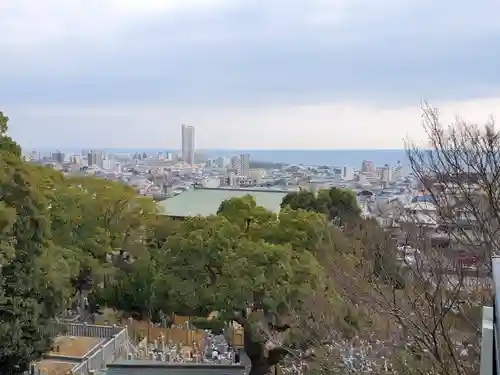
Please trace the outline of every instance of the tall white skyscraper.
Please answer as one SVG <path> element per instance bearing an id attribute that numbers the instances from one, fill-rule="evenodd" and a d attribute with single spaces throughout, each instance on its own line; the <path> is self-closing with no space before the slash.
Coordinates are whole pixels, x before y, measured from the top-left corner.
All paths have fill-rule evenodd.
<path id="1" fill-rule="evenodd" d="M 194 165 L 195 143 L 195 128 L 192 126 L 182 125 L 182 157 L 184 161 L 190 165 Z"/>
<path id="2" fill-rule="evenodd" d="M 239 158 L 240 160 L 240 167 L 238 171 L 239 175 L 248 177 L 250 168 L 250 155 L 248 154 L 241 154 Z"/>

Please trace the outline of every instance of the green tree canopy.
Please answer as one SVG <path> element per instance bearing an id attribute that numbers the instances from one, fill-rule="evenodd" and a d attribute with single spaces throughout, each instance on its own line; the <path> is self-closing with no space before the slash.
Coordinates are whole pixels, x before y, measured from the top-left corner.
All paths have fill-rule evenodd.
<path id="1" fill-rule="evenodd" d="M 289 243 L 276 244 L 252 238 L 247 232 L 222 215 L 205 218 L 188 219 L 184 224 L 183 231 L 168 238 L 164 247 L 165 251 L 160 257 L 160 263 L 170 271 L 165 277 L 171 288 L 171 298 L 179 302 L 179 306 L 187 310 L 210 312 L 217 311 L 228 321 L 234 320 L 243 326 L 247 342 L 245 348 L 255 366 L 269 366 L 283 357 L 278 355 L 270 363 L 261 350 L 276 332 L 268 327 L 282 324 L 291 318 L 292 311 L 313 290 L 320 285 L 322 274 L 321 268 L 312 253 L 293 249 Z M 263 325 L 267 328 L 265 333 L 260 329 Z"/>
<path id="2" fill-rule="evenodd" d="M 281 206 L 283 208 L 287 206 L 294 210 L 302 209 L 303 210 L 312 211 L 325 214 L 329 219 L 341 223 L 358 219 L 361 212 L 357 202 L 355 193 L 350 190 L 333 187 L 332 188 L 320 190 L 316 195 L 309 191 L 304 190 L 287 194 L 283 199 Z"/>
<path id="3" fill-rule="evenodd" d="M 8 118 L 0 112 L 0 326 L 0 374 L 17 375 L 28 369 L 30 363 L 38 359 L 49 350 L 55 333 L 53 323 L 55 317 L 72 303 L 75 293 L 88 291 L 105 280 L 105 274 L 112 277 L 124 268 L 125 253 L 140 259 L 148 254 L 147 239 L 152 228 L 149 224 L 156 220 L 155 206 L 152 201 L 138 197 L 133 190 L 117 183 L 89 178 L 67 178 L 52 169 L 25 163 L 20 159 L 21 149 L 6 133 L 8 128 Z M 147 279 L 142 271 L 140 278 L 143 282 Z"/>
<path id="4" fill-rule="evenodd" d="M 48 199 L 38 187 L 39 177 L 36 170 L 25 164 L 15 155 L 3 153 L 0 156 L 0 180 L 2 208 L 0 220 L 2 224 L 1 256 L 3 263 L 0 269 L 0 338 L 0 373 L 9 375 L 18 374 L 27 369 L 30 362 L 38 358 L 50 348 L 52 333 L 52 319 L 55 313 L 59 311 L 64 300 L 63 292 L 60 288 L 60 281 L 69 276 L 69 270 L 65 270 L 65 264 L 44 261 L 49 253 L 54 247 L 51 241 Z"/>
<path id="5" fill-rule="evenodd" d="M 228 322 L 235 321 L 243 327 L 245 336 L 245 351 L 252 361 L 254 374 L 265 374 L 271 366 L 279 362 L 286 354 L 283 346 L 275 346 L 269 355 L 264 349 L 279 335 L 289 347 L 298 347 L 297 328 L 291 328 L 297 312 L 311 294 L 324 289 L 324 267 L 319 263 L 317 254 L 328 229 L 326 218 L 323 214 L 301 210 L 284 209 L 278 216 L 257 205 L 251 196 L 234 198 L 222 203 L 217 216 L 188 218 L 184 220 L 163 219 L 152 236 L 158 236 L 150 250 L 150 266 L 140 262 L 132 266 L 138 270 L 121 274 L 116 295 L 122 296 L 120 308 L 132 314 L 146 312 L 139 306 L 150 306 L 155 310 L 168 314 L 182 312 L 205 316 L 214 311 L 219 312 L 219 320 Z M 135 277 L 139 269 L 147 268 L 145 279 L 150 278 L 148 293 L 143 293 L 144 289 Z M 130 292 L 135 294 L 128 302 L 123 300 Z"/>
<path id="6" fill-rule="evenodd" d="M 311 211 L 317 211 L 316 198 L 315 194 L 313 192 L 305 190 L 300 190 L 302 191 L 288 193 L 282 200 L 281 207 L 289 206 L 293 210 L 301 209 Z"/>
<path id="7" fill-rule="evenodd" d="M 5 152 L 13 155 L 17 157 L 21 157 L 21 148 L 12 138 L 7 135 L 9 118 L 0 111 L 0 152 Z"/>

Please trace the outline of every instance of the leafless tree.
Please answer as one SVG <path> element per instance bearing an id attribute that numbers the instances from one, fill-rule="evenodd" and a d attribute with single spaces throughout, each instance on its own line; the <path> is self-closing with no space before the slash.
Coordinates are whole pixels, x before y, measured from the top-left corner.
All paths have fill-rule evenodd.
<path id="1" fill-rule="evenodd" d="M 311 295 L 296 316 L 303 340 L 313 355 L 303 356 L 288 356 L 292 363 L 288 365 L 289 369 L 306 369 L 315 374 L 430 374 L 465 375 L 478 373 L 480 308 L 488 299 L 488 279 L 480 275 L 468 274 L 461 264 L 451 260 L 427 238 L 421 235 L 423 228 L 418 228 L 418 223 L 409 223 L 403 228 L 409 246 L 398 248 L 390 233 L 385 231 L 372 220 L 363 220 L 332 230 L 330 237 L 325 238 L 325 247 L 329 249 L 329 258 L 322 261 L 327 271 L 326 288 Z"/>
<path id="2" fill-rule="evenodd" d="M 332 227 L 324 239 L 324 243 L 317 255 L 325 270 L 324 288 L 316 290 L 295 311 L 293 326 L 299 328 L 289 333 L 296 336 L 293 341 L 298 344 L 290 352 L 281 366 L 284 373 L 293 374 L 343 375 L 352 374 L 395 374 L 408 372 L 398 372 L 396 365 L 405 351 L 404 347 L 392 333 L 394 324 L 367 303 L 366 293 L 370 288 L 371 278 L 366 278 L 365 265 L 375 263 L 378 256 L 369 256 L 362 243 L 366 234 L 359 230 L 356 223 L 342 228 Z M 369 235 L 380 235 L 380 249 L 385 248 L 382 242 L 385 238 L 384 232 L 369 233 Z M 367 222 L 366 228 L 370 230 L 377 227 L 373 222 Z"/>
<path id="3" fill-rule="evenodd" d="M 422 114 L 423 125 L 428 137 L 428 145 L 421 147 L 408 140 L 406 146 L 411 169 L 424 195 L 431 198 L 428 203 L 434 207 L 432 220 L 421 220 L 417 211 L 404 213 L 399 222 L 399 232 L 407 245 L 397 250 L 398 271 L 394 275 L 394 265 L 383 261 L 382 279 L 371 283 L 365 294 L 367 304 L 397 325 L 396 335 L 402 335 L 408 346 L 409 351 L 405 360 L 414 362 L 413 368 L 424 374 L 438 374 L 463 375 L 477 373 L 481 307 L 490 302 L 490 286 L 491 255 L 497 254 L 499 249 L 499 231 L 500 135 L 495 129 L 493 119 L 481 126 L 458 119 L 448 126 L 443 126 L 440 122 L 437 110 L 424 103 Z M 366 232 L 364 245 L 376 252 L 380 245 L 373 235 Z M 480 264 L 463 264 L 471 257 Z M 443 239 L 448 240 L 447 246 L 440 246 Z"/>
<path id="4" fill-rule="evenodd" d="M 385 231 L 373 220 L 362 220 L 333 229 L 325 239 L 323 264 L 326 270 L 325 290 L 317 290 L 296 314 L 295 325 L 300 327 L 301 339 L 308 351 L 294 351 L 287 358 L 292 362 L 287 365 L 289 372 L 324 374 L 425 374 L 466 375 L 479 373 L 480 308 L 490 301 L 490 255 L 498 253 L 500 239 L 499 232 L 500 136 L 495 130 L 492 120 L 481 127 L 458 119 L 449 126 L 442 126 L 437 111 L 425 103 L 423 110 L 423 125 L 428 137 L 429 146 L 422 148 L 408 140 L 406 146 L 411 168 L 425 195 L 431 197 L 429 204 L 436 208 L 433 219 L 421 221 L 415 212 L 408 212 L 402 204 L 395 219 L 397 231 Z M 482 262 L 483 268 L 468 267 L 463 261 L 469 254 Z M 394 234 L 405 244 L 399 247 Z"/>
<path id="5" fill-rule="evenodd" d="M 442 124 L 437 110 L 424 103 L 422 113 L 423 127 L 427 135 L 428 143 L 424 148 L 409 140 L 405 141 L 410 167 L 422 190 L 431 197 L 437 208 L 437 215 L 439 219 L 439 230 L 450 237 L 456 251 L 473 256 L 489 271 L 491 267 L 491 255 L 499 254 L 500 246 L 500 136 L 492 119 L 482 126 L 467 122 L 459 118 L 447 126 Z"/>
<path id="6" fill-rule="evenodd" d="M 418 373 L 430 374 L 464 375 L 477 373 L 478 355 L 480 332 L 480 313 L 482 305 L 488 300 L 489 279 L 476 274 L 469 275 L 460 263 L 454 262 L 444 255 L 441 249 L 436 247 L 426 238 L 422 238 L 420 227 L 411 232 L 407 226 L 408 243 L 413 245 L 399 248 L 395 259 L 398 264 L 397 271 L 394 275 L 394 264 L 389 263 L 389 269 L 385 270 L 386 264 L 382 264 L 381 279 L 372 281 L 365 295 L 365 303 L 397 326 L 394 334 L 407 348 L 405 361 Z"/>

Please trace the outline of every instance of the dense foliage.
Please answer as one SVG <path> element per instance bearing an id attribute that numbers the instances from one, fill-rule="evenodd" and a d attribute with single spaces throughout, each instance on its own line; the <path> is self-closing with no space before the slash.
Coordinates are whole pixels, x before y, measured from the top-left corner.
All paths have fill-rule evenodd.
<path id="1" fill-rule="evenodd" d="M 87 178 L 68 179 L 53 170 L 24 163 L 20 158 L 20 147 L 6 135 L 8 118 L 0 113 L 0 288 L 0 373 L 8 375 L 19 374 L 26 370 L 31 362 L 49 350 L 54 333 L 52 323 L 56 315 L 73 303 L 74 296 L 101 282 L 107 274 L 111 275 L 116 270 L 105 259 L 113 252 L 126 251 L 139 256 L 147 252 L 141 238 L 145 238 L 150 214 L 154 212 L 154 202 L 137 198 L 134 191 L 120 184 Z"/>
<path id="2" fill-rule="evenodd" d="M 317 373 L 340 373 L 332 361 L 327 363 L 316 360 L 327 344 L 356 337 L 364 332 L 381 332 L 382 317 L 376 314 L 376 303 L 369 305 L 374 294 L 362 288 L 381 285 L 391 291 L 403 288 L 403 280 L 395 258 L 395 248 L 385 232 L 374 222 L 361 219 L 355 196 L 349 191 L 334 188 L 313 194 L 303 191 L 285 196 L 279 217 L 259 206 L 251 196 L 223 201 L 216 215 L 176 220 L 158 215 L 151 200 L 137 196 L 132 189 L 117 183 L 87 177 L 67 178 L 52 169 L 30 165 L 21 161 L 19 147 L 6 135 L 8 119 L 0 113 L 0 338 L 0 374 L 15 375 L 23 373 L 29 365 L 50 349 L 54 332 L 52 322 L 63 309 L 80 305 L 86 296 L 91 302 L 91 313 L 106 305 L 138 319 L 160 321 L 174 313 L 199 317 L 192 322 L 195 326 L 220 331 L 230 323 L 237 323 L 244 329 L 245 351 L 252 363 L 251 375 L 267 375 L 271 367 L 286 358 L 306 358 L 314 347 Z M 212 321 L 203 318 L 216 310 L 218 317 Z M 329 358 L 336 358 L 331 348 L 326 351 Z"/>
<path id="3" fill-rule="evenodd" d="M 281 207 L 289 206 L 293 210 L 301 209 L 325 214 L 330 219 L 340 223 L 358 218 L 361 212 L 357 202 L 355 193 L 349 190 L 340 188 L 333 187 L 329 189 L 322 189 L 316 194 L 310 191 L 304 190 L 288 194 L 283 200 Z"/>

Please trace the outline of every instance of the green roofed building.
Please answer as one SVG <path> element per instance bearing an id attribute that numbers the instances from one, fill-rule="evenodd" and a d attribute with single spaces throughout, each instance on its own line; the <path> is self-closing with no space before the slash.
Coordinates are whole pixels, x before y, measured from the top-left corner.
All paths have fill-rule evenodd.
<path id="1" fill-rule="evenodd" d="M 196 188 L 159 202 L 158 204 L 160 208 L 160 212 L 168 216 L 179 217 L 207 216 L 216 214 L 221 203 L 225 200 L 232 198 L 250 195 L 255 198 L 257 205 L 261 206 L 272 212 L 279 213 L 281 204 L 283 197 L 289 192 L 283 191 L 264 190 L 220 189 Z"/>

